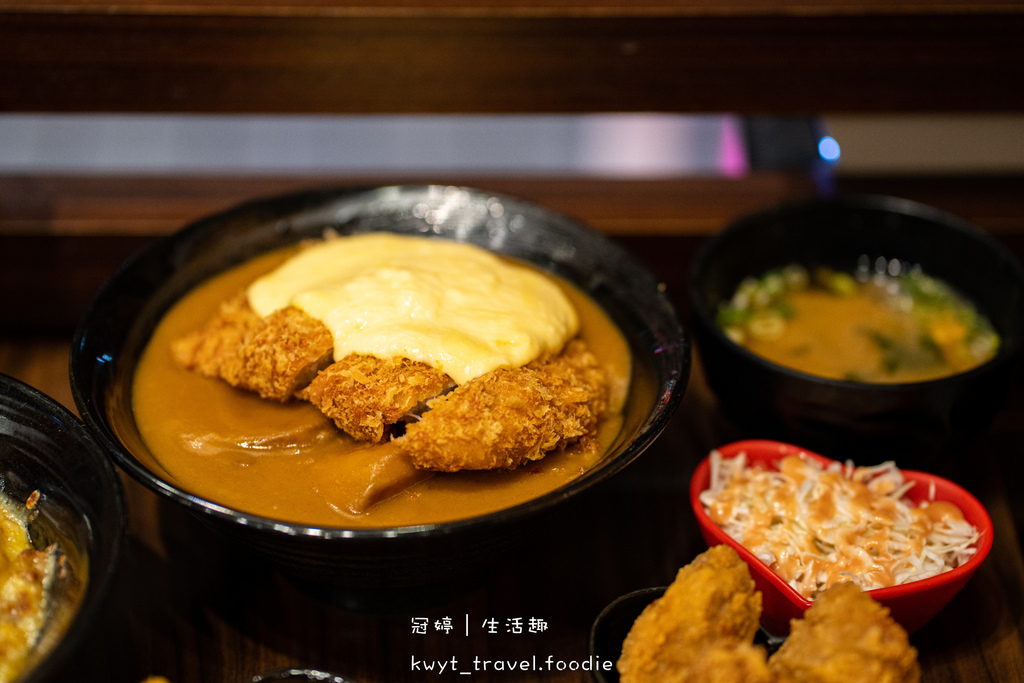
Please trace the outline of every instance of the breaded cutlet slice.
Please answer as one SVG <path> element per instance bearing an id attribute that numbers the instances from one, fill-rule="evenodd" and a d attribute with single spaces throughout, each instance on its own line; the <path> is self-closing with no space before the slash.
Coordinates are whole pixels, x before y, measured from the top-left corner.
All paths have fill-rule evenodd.
<path id="1" fill-rule="evenodd" d="M 322 370 L 300 396 L 314 404 L 341 429 L 357 439 L 377 443 L 384 441 L 391 436 L 391 427 L 422 403 L 453 388 L 455 383 L 448 375 L 424 363 L 404 358 L 381 359 L 373 356 L 358 354 L 351 354 Z"/>
<path id="2" fill-rule="evenodd" d="M 406 417 L 413 420 L 424 402 L 429 409 L 419 421 L 410 422 L 397 442 L 418 468 L 441 471 L 469 469 L 511 469 L 594 434 L 599 417 L 607 410 L 608 388 L 605 374 L 582 340 L 571 340 L 560 353 L 542 357 L 521 368 L 500 368 L 451 391 L 454 384 L 449 376 L 425 364 L 402 358 L 384 359 L 356 354 L 333 363 L 333 336 L 322 322 L 291 305 L 260 318 L 242 294 L 224 303 L 216 316 L 200 329 L 174 342 L 171 350 L 183 367 L 223 380 L 233 386 L 258 393 L 263 398 L 283 401 L 296 397 L 310 401 L 353 438 L 378 443 L 392 436 L 391 426 Z"/>
<path id="3" fill-rule="evenodd" d="M 176 358 L 185 367 L 213 377 L 219 377 L 233 386 L 256 392 L 263 398 L 284 401 L 291 398 L 314 378 L 316 374 L 333 360 L 333 338 L 328 328 L 321 322 L 294 306 L 285 307 L 261 318 L 242 295 L 225 303 L 217 315 L 202 328 L 176 341 L 171 348 Z"/>
<path id="4" fill-rule="evenodd" d="M 222 303 L 217 314 L 202 327 L 172 342 L 171 351 L 176 362 L 188 369 L 209 377 L 218 377 L 236 385 L 239 361 L 239 350 L 260 322 L 260 316 L 252 309 L 243 293 Z"/>
<path id="5" fill-rule="evenodd" d="M 561 353 L 542 357 L 521 368 L 499 368 L 458 387 L 452 392 L 428 401 L 429 409 L 420 420 L 409 424 L 404 435 L 394 441 L 407 454 L 417 468 L 449 472 L 464 470 L 511 469 L 540 458 L 549 452 L 595 434 L 598 419 L 607 409 L 608 391 L 607 380 L 596 359 L 581 339 L 570 340 Z"/>

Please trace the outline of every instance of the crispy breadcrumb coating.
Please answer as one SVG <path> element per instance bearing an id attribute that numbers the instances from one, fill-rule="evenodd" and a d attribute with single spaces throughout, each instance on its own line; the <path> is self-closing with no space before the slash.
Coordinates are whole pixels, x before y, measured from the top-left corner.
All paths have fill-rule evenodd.
<path id="1" fill-rule="evenodd" d="M 411 420 L 397 444 L 418 468 L 449 472 L 465 469 L 511 469 L 538 459 L 550 452 L 581 441 L 587 446 L 607 408 L 609 388 L 605 373 L 581 339 L 570 340 L 560 353 L 546 355 L 521 368 L 500 368 L 456 388 L 448 375 L 425 364 L 403 358 L 384 359 L 354 354 L 333 363 L 333 338 L 328 328 L 320 321 L 291 305 L 260 318 L 241 295 L 224 303 L 216 316 L 200 329 L 174 342 L 172 352 L 181 366 L 259 394 L 263 398 L 284 401 L 297 397 L 312 402 L 342 430 L 359 440 L 380 443 L 392 437 L 397 422 Z"/>
<path id="2" fill-rule="evenodd" d="M 291 398 L 311 381 L 319 370 L 327 366 L 333 358 L 333 336 L 323 323 L 295 307 L 289 306 L 274 312 L 262 319 L 240 351 L 241 368 L 238 386 L 257 392 L 261 397 L 282 400 Z"/>
<path id="3" fill-rule="evenodd" d="M 284 307 L 261 319 L 250 307 L 243 296 L 225 302 L 218 314 L 203 328 L 177 341 L 172 348 L 175 358 L 186 367 L 210 376 L 219 377 L 234 386 L 256 392 L 264 398 L 282 401 L 290 399 L 310 382 L 319 370 L 327 366 L 333 358 L 333 338 L 328 328 L 320 321 L 293 306 Z"/>
<path id="4" fill-rule="evenodd" d="M 791 634 L 769 661 L 769 667 L 779 683 L 915 683 L 921 679 L 916 649 L 911 646 L 906 631 L 890 617 L 889 611 L 850 581 L 834 585 L 822 593 L 805 613 L 803 619 L 792 621 Z"/>
<path id="5" fill-rule="evenodd" d="M 215 316 L 202 327 L 172 342 L 171 351 L 174 358 L 182 366 L 206 376 L 224 379 L 234 386 L 238 384 L 237 377 L 240 370 L 239 350 L 260 322 L 260 316 L 252 309 L 244 293 L 223 302 Z"/>
<path id="6" fill-rule="evenodd" d="M 603 371 L 582 340 L 569 341 L 561 353 L 545 356 L 521 368 L 499 368 L 456 388 L 452 393 L 428 401 L 429 409 L 418 422 L 411 423 L 396 443 L 419 468 L 448 472 L 463 470 L 512 469 L 595 434 L 598 420 L 607 409 L 608 389 Z"/>
<path id="7" fill-rule="evenodd" d="M 682 568 L 663 596 L 649 605 L 637 619 L 624 642 L 622 653 L 617 663 L 621 683 L 648 683 L 689 680 L 686 674 L 704 649 L 711 646 L 729 648 L 741 643 L 750 644 L 758 629 L 762 602 L 746 564 L 732 548 L 726 545 L 717 545 L 697 556 L 690 564 Z"/>
<path id="8" fill-rule="evenodd" d="M 448 375 L 424 363 L 403 358 L 381 359 L 372 356 L 353 354 L 332 364 L 318 374 L 300 395 L 315 405 L 341 429 L 357 439 L 379 443 L 391 436 L 390 427 L 412 412 L 422 403 L 454 387 L 454 383 Z"/>

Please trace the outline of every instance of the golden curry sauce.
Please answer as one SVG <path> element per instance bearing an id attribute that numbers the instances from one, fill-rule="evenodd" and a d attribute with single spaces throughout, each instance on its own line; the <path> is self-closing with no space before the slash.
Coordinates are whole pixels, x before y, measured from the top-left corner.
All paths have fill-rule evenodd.
<path id="1" fill-rule="evenodd" d="M 558 281 L 578 313 L 581 335 L 607 372 L 610 388 L 609 413 L 598 426 L 597 450 L 571 447 L 513 471 L 468 471 L 438 474 L 418 470 L 389 443 L 374 445 L 356 441 L 342 432 L 312 404 L 299 400 L 281 404 L 182 368 L 172 359 L 171 342 L 204 323 L 225 301 L 296 252 L 288 248 L 255 259 L 204 282 L 174 305 L 159 323 L 138 364 L 133 385 L 133 404 L 136 424 L 155 461 L 149 465 L 187 491 L 227 507 L 276 519 L 312 525 L 347 527 L 390 527 L 449 521 L 507 508 L 540 496 L 572 480 L 600 461 L 618 435 L 631 372 L 629 346 L 615 325 L 595 303 L 571 285 Z"/>

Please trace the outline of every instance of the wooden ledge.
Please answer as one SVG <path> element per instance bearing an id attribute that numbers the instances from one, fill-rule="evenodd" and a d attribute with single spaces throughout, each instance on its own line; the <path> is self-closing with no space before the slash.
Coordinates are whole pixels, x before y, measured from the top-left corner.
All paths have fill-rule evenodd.
<path id="1" fill-rule="evenodd" d="M 919 0 L 911 4 L 845 0 L 770 3 L 753 0 L 596 1 L 394 0 L 385 4 L 304 0 L 270 2 L 158 0 L 114 3 L 95 0 L 0 3 L 0 109 L 12 112 L 148 112 L 377 114 L 382 113 L 558 113 L 630 111 L 807 113 L 921 111 L 1024 111 L 1024 90 L 1009 85 L 1024 82 L 1024 7 L 1018 2 L 971 3 L 958 0 Z"/>

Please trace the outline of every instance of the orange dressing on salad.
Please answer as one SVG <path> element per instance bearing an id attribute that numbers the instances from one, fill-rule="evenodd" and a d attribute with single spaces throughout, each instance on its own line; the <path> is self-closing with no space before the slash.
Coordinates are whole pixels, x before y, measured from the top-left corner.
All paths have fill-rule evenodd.
<path id="1" fill-rule="evenodd" d="M 892 479 L 872 479 L 873 471 L 869 468 L 823 470 L 815 463 L 797 456 L 787 456 L 778 462 L 778 472 L 753 468 L 734 473 L 721 489 L 703 499 L 709 517 L 766 563 L 807 599 L 836 582 L 854 579 L 866 589 L 891 586 L 905 582 L 909 558 L 922 556 L 933 532 L 945 532 L 948 524 L 967 524 L 958 507 L 945 501 L 930 502 L 920 507 L 909 507 Z"/>

